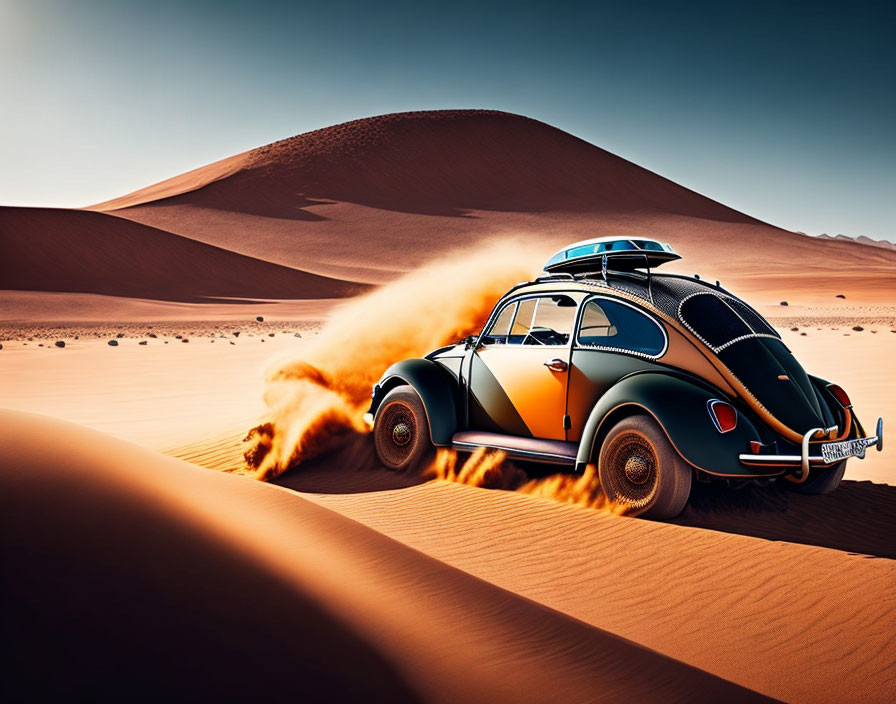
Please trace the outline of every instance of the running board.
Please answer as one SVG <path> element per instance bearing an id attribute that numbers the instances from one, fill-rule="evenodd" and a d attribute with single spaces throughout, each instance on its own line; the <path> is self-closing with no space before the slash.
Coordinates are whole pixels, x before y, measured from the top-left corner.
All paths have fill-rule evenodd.
<path id="1" fill-rule="evenodd" d="M 452 448 L 462 451 L 471 451 L 481 447 L 504 451 L 511 458 L 530 461 L 575 466 L 578 447 L 578 443 L 524 437 L 477 431 L 461 431 L 452 436 Z"/>

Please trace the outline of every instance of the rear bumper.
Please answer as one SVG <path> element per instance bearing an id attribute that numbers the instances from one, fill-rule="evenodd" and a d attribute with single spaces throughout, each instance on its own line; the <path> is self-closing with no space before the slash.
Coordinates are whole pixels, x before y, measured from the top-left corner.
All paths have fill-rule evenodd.
<path id="1" fill-rule="evenodd" d="M 826 432 L 831 429 L 816 428 L 805 434 L 803 438 L 801 454 L 759 454 L 743 453 L 739 455 L 739 459 L 742 464 L 750 466 L 789 469 L 799 469 L 806 475 L 810 468 L 826 468 L 839 463 L 844 459 L 828 461 L 820 455 L 810 455 L 809 443 L 817 434 Z M 883 421 L 879 418 L 877 423 L 875 435 L 854 439 L 861 451 L 852 456 L 864 459 L 866 449 L 874 445 L 879 452 L 883 446 Z"/>

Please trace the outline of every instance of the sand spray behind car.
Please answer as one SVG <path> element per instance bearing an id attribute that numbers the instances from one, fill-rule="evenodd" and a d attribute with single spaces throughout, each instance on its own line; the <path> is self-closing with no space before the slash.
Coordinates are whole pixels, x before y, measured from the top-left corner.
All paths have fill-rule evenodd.
<path id="1" fill-rule="evenodd" d="M 505 454 L 499 450 L 477 449 L 461 463 L 455 450 L 440 447 L 435 460 L 428 471 L 429 475 L 439 479 L 480 487 L 507 490 L 585 507 L 607 511 L 619 515 L 625 514 L 627 507 L 609 500 L 600 488 L 596 467 L 589 464 L 581 475 L 559 474 L 531 480 L 526 473 L 505 460 Z"/>
<path id="2" fill-rule="evenodd" d="M 543 245 L 534 241 L 503 239 L 445 256 L 340 307 L 332 315 L 319 335 L 304 341 L 296 358 L 272 366 L 267 372 L 264 400 L 269 410 L 263 422 L 249 432 L 244 450 L 245 461 L 258 479 L 270 479 L 316 455 L 350 441 L 353 435 L 370 432 L 362 417 L 370 401 L 370 388 L 391 364 L 404 358 L 421 356 L 436 348 L 480 331 L 496 300 L 514 284 L 532 277 L 543 258 Z"/>

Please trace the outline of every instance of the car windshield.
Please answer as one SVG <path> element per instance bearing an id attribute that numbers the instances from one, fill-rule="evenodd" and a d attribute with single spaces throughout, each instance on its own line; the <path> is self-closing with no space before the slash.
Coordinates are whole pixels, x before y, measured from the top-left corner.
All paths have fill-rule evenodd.
<path id="1" fill-rule="evenodd" d="M 714 351 L 718 352 L 738 341 L 755 337 L 779 337 L 771 325 L 754 310 L 738 299 L 708 291 L 692 294 L 681 301 L 678 314 L 682 323 Z"/>

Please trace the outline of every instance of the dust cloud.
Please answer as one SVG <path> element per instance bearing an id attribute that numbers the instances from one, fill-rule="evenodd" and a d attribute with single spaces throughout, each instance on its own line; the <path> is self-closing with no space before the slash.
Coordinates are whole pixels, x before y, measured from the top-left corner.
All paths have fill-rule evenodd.
<path id="1" fill-rule="evenodd" d="M 347 304 L 335 311 L 320 334 L 303 343 L 296 358 L 278 364 L 267 371 L 264 400 L 269 409 L 262 423 L 250 430 L 244 445 L 244 458 L 256 479 L 270 480 L 289 468 L 338 445 L 350 432 L 368 432 L 363 416 L 369 403 L 372 386 L 391 364 L 406 358 L 420 357 L 434 349 L 479 331 L 497 299 L 516 283 L 527 280 L 540 268 L 542 246 L 531 241 L 502 239 L 440 259 Z"/>

